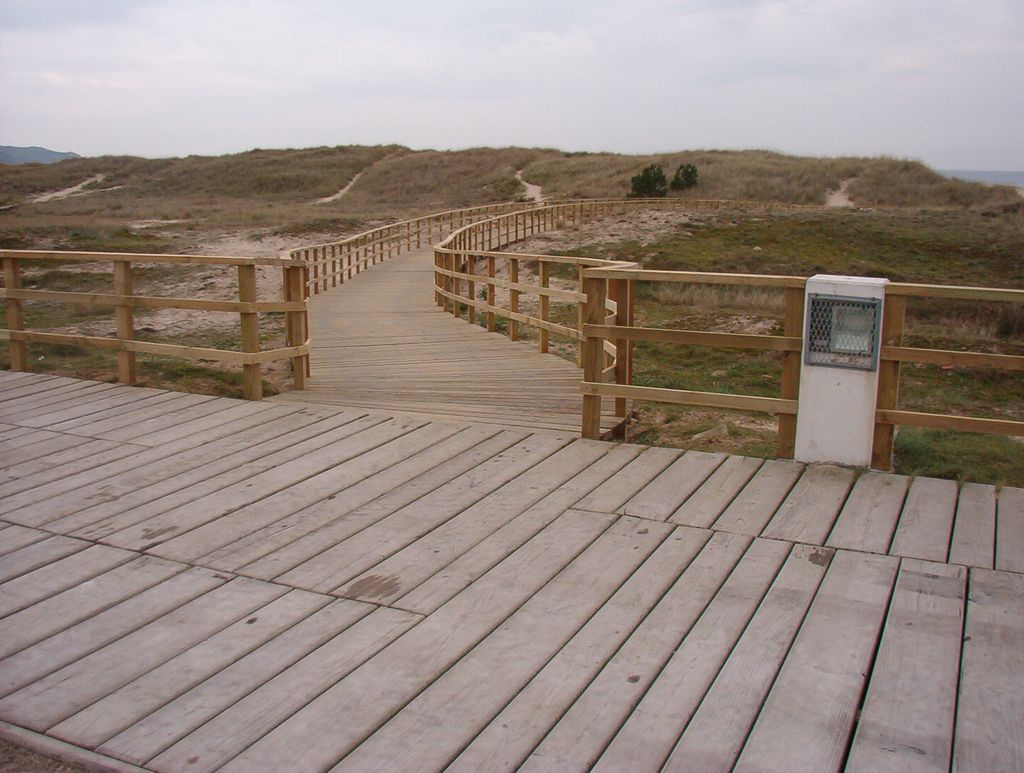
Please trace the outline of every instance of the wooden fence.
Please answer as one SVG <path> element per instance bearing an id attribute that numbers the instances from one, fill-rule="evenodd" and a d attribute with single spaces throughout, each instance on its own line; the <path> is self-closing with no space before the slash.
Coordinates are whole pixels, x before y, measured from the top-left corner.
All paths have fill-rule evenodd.
<path id="1" fill-rule="evenodd" d="M 616 399 L 616 415 L 626 418 L 628 399 L 759 412 L 778 415 L 777 454 L 790 459 L 794 454 L 802 348 L 805 277 L 645 270 L 632 263 L 579 257 L 510 253 L 501 249 L 536 234 L 578 224 L 606 215 L 647 208 L 720 209 L 728 206 L 759 210 L 793 210 L 801 207 L 760 203 L 669 199 L 611 199 L 552 203 L 471 223 L 457 230 L 435 248 L 435 292 L 438 306 L 473 323 L 478 313 L 486 314 L 487 330 L 495 330 L 495 317 L 506 318 L 509 338 L 517 340 L 521 324 L 537 329 L 540 351 L 548 351 L 548 333 L 557 333 L 579 344 L 578 362 L 582 367 L 582 436 L 599 438 L 602 398 Z M 907 298 L 955 299 L 1024 304 L 1024 290 L 892 283 L 887 286 L 883 318 L 879 382 L 872 468 L 891 469 L 895 425 L 903 425 L 1017 436 L 1024 436 L 1024 422 L 911 411 L 898 407 L 900 364 L 905 362 L 1024 371 L 1024 356 L 906 347 L 902 341 Z M 633 299 L 635 282 L 696 284 L 772 288 L 784 293 L 783 335 L 754 335 L 640 327 L 634 324 Z M 638 386 L 632 383 L 634 340 L 738 350 L 779 352 L 782 370 L 779 396 L 773 397 Z M 573 289 L 550 288 L 551 266 L 569 265 L 578 273 Z M 548 317 L 552 300 L 576 305 L 575 324 L 555 323 Z M 525 314 L 518 307 L 523 294 L 538 296 L 538 314 Z M 520 270 L 525 263 L 535 266 L 532 283 L 521 281 Z M 508 290 L 508 305 L 497 304 L 495 288 Z M 504 266 L 506 278 L 496 276 L 496 266 Z M 486 264 L 486 275 L 477 272 Z"/>
<path id="2" fill-rule="evenodd" d="M 261 363 L 290 359 L 295 387 L 302 390 L 308 371 L 309 340 L 305 288 L 307 266 L 300 260 L 181 255 L 13 250 L 0 250 L 4 271 L 4 287 L 0 292 L 6 306 L 6 328 L 0 330 L 0 340 L 8 340 L 11 370 L 29 370 L 26 343 L 67 344 L 117 351 L 117 380 L 128 385 L 136 382 L 136 353 L 144 353 L 241 365 L 243 370 L 243 393 L 246 398 L 258 400 L 262 397 Z M 240 317 L 240 351 L 136 340 L 134 309 L 177 309 L 235 313 Z M 140 264 L 166 264 L 200 266 L 237 266 L 237 300 L 141 296 L 133 293 L 133 266 Z M 114 338 L 25 330 L 24 303 L 34 301 L 57 302 L 89 307 L 112 307 L 117 333 Z M 22 269 L 25 261 L 47 264 L 78 262 L 109 264 L 112 270 L 111 293 L 57 291 L 23 288 Z M 286 347 L 261 351 L 258 314 L 268 312 L 285 313 Z M 278 266 L 283 272 L 283 299 L 276 301 L 258 301 L 256 266 Z"/>

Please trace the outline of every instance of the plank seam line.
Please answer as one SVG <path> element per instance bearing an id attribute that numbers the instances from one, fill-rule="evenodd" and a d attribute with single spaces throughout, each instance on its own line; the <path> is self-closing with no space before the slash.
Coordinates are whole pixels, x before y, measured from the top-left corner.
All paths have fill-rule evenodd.
<path id="1" fill-rule="evenodd" d="M 521 600 L 519 604 L 462 652 L 444 670 L 437 674 L 423 687 L 380 721 L 374 729 L 364 736 L 349 750 L 345 752 L 328 767 L 334 767 L 415 700 L 424 692 L 441 679 L 492 634 L 516 614 L 531 600 L 545 589 L 566 571 L 579 557 L 616 524 L 618 519 L 612 517 L 607 525 L 570 557 L 552 576 L 533 592 Z M 515 552 L 493 567 L 484 576 L 495 570 L 514 557 Z M 468 589 L 464 590 L 452 598 L 456 598 Z"/>
<path id="2" fill-rule="evenodd" d="M 900 505 L 897 517 L 893 525 L 886 548 L 885 555 L 892 555 L 891 551 L 893 543 L 903 517 L 910 491 L 917 476 L 913 476 L 908 481 Z M 955 518 L 955 508 L 954 510 L 954 520 Z"/>
<path id="3" fill-rule="evenodd" d="M 766 460 L 761 460 L 761 462 L 753 472 L 736 491 L 722 507 L 709 526 L 706 527 L 714 530 L 716 525 L 723 515 L 738 497 L 746 488 L 757 474 L 763 467 Z M 701 487 L 694 491 L 691 497 L 697 494 Z M 686 503 L 684 502 L 676 512 Z M 671 515 L 675 516 L 675 512 Z M 770 517 L 766 523 L 770 521 Z"/>
<path id="4" fill-rule="evenodd" d="M 286 629 L 263 641 L 258 641 L 234 660 L 209 674 L 196 684 L 176 692 L 159 705 L 150 709 L 144 714 L 134 717 L 128 725 L 120 727 L 97 744 L 96 749 L 105 744 L 115 737 L 215 677 L 242 659 L 287 633 L 290 629 L 299 625 L 331 604 L 333 599 L 322 594 L 313 594 L 320 596 L 321 604 L 288 624 Z M 96 704 L 122 689 L 131 685 L 172 660 L 203 644 L 229 627 L 250 616 L 257 615 L 295 589 L 286 589 L 282 594 L 270 600 L 262 606 L 247 613 L 230 622 L 222 628 L 212 633 L 172 656 L 168 660 L 154 666 L 123 685 L 114 689 L 75 712 L 72 717 Z"/>
<path id="5" fill-rule="evenodd" d="M 372 504 L 413 482 L 423 475 L 427 474 L 450 462 L 451 458 L 444 458 L 429 468 L 398 484 L 393 488 L 379 494 L 358 507 L 346 511 L 326 522 L 317 526 L 317 530 L 326 528 L 344 518 L 355 510 Z M 254 563 L 315 532 L 310 531 L 300 535 L 280 546 L 271 548 L 240 565 L 235 571 L 245 575 L 244 569 Z M 429 453 L 435 446 L 430 446 L 400 460 L 394 464 L 337 492 L 333 495 L 327 495 L 327 498 L 347 489 L 370 480 L 378 474 L 382 474 L 423 454 Z M 301 507 L 297 510 L 276 520 L 261 529 L 271 527 L 283 520 L 298 514 L 323 502 L 323 498 Z M 251 536 L 256 532 L 250 532 L 247 536 L 238 538 L 216 550 L 199 557 L 197 561 L 205 559 L 214 552 L 219 552 L 233 544 Z M 468 425 L 440 442 L 447 443 L 472 429 Z M 482 438 L 479 442 L 488 442 L 501 432 L 496 429 L 493 433 Z"/>
<path id="6" fill-rule="evenodd" d="M 855 475 L 847 487 L 846 492 L 831 522 L 828 532 L 823 539 L 819 546 L 826 546 L 828 543 L 839 522 L 841 516 L 849 501 L 855 487 L 860 478 L 864 473 L 855 471 Z M 857 551 L 860 552 L 868 552 L 866 551 Z"/>
<path id="7" fill-rule="evenodd" d="M 647 618 L 673 588 L 683 574 L 697 558 L 710 540 L 712 535 L 708 531 L 706 538 L 687 563 L 678 570 L 670 580 L 665 583 L 665 590 L 656 598 L 631 631 L 623 636 L 620 644 L 610 652 L 607 657 L 594 667 L 594 677 L 580 686 L 540 739 L 514 766 L 519 767 L 536 749 L 572 708 L 597 677 L 601 674 L 613 658 L 631 638 Z M 589 618 L 582 623 L 544 662 L 524 684 L 516 691 L 472 738 L 463 745 L 455 755 L 444 764 L 449 765 L 470 746 L 517 697 L 533 683 L 538 676 L 609 603 L 632 578 L 653 556 L 656 551 L 679 529 L 679 525 L 666 524 L 672 526 L 639 566 L 615 588 Z M 621 518 L 634 516 L 616 515 L 612 525 L 618 524 Z"/>
<path id="8" fill-rule="evenodd" d="M 737 636 L 730 646 L 728 651 L 719 664 L 706 690 L 686 721 L 679 730 L 671 748 L 659 765 L 659 769 L 665 766 L 680 742 L 684 733 L 704 703 L 708 693 L 714 686 L 722 671 L 730 660 L 735 649 L 742 640 L 750 625 L 767 598 L 786 565 L 793 555 L 792 543 L 786 556 L 779 564 L 758 603 L 743 625 Z M 806 617 L 806 610 L 781 660 L 770 685 L 762 697 L 756 715 L 748 728 L 736 757 L 738 760 L 767 698 L 771 691 L 794 643 L 798 637 Z M 807 606 L 807 611 L 811 607 L 826 573 L 827 569 L 816 587 Z"/>
<path id="9" fill-rule="evenodd" d="M 672 645 L 671 650 L 664 658 L 662 662 L 653 675 L 645 688 L 637 694 L 636 698 L 628 708 L 628 710 L 612 732 L 609 733 L 606 742 L 594 754 L 590 762 L 592 766 L 596 765 L 622 730 L 622 728 L 645 698 L 652 688 L 658 681 L 666 668 L 671 661 L 673 656 L 690 634 L 695 626 L 697 625 L 723 588 L 735 572 L 746 556 L 750 548 L 756 540 L 748 535 L 737 535 L 747 540 L 747 544 L 742 553 L 736 560 L 729 571 L 723 574 L 722 578 L 708 595 L 700 610 L 693 615 L 693 619 L 690 625 L 681 634 L 680 638 Z M 653 606 L 641 620 L 634 631 L 616 650 L 609 662 L 631 640 L 637 629 L 643 626 L 659 605 L 664 598 L 664 594 L 657 604 Z M 696 561 L 706 548 L 711 539 L 710 535 L 708 540 L 701 549 L 694 557 L 691 562 Z M 537 745 L 531 752 L 531 756 L 546 739 L 551 730 Z M 666 592 L 665 596 L 674 588 L 675 583 L 673 583 Z M 776 576 L 785 562 L 783 561 L 775 575 Z M 677 582 L 682 575 L 686 570 L 685 568 L 677 578 Z M 570 706 L 566 713 L 573 707 Z M 557 722 L 552 728 L 557 727 Z M 672 754 L 670 749 L 668 755 Z M 676 528 L 680 528 L 677 523 Z M 688 528 L 697 528 L 695 527 L 685 527 Z M 661 764 L 663 767 L 664 759 Z M 679 731 L 681 736 L 682 730 Z M 672 744 L 674 749 L 675 743 Z M 689 568 L 689 563 L 686 568 Z"/>
<path id="10" fill-rule="evenodd" d="M 364 530 L 453 481 L 456 477 L 441 482 L 413 501 L 398 506 L 394 509 L 387 512 L 371 523 L 367 524 L 356 531 L 330 544 L 296 564 L 274 576 L 275 580 L 305 562 L 313 559 L 360 533 Z M 392 495 L 403 487 L 414 483 L 421 478 L 430 474 L 459 457 L 472 452 L 470 448 L 453 457 L 441 461 L 392 489 L 381 494 L 363 505 L 341 514 L 317 529 L 324 529 L 344 518 L 357 510 L 370 505 L 388 496 Z M 268 556 L 293 544 L 308 535 L 304 534 L 286 544 L 274 548 L 247 562 L 240 567 L 240 573 L 252 564 L 262 560 Z M 509 448 L 525 439 L 528 435 L 521 437 L 513 437 L 507 445 L 496 450 L 477 464 L 486 463 Z M 488 442 L 507 430 L 496 430 L 494 433 L 480 441 Z M 422 453 L 425 453 L 432 449 L 426 448 L 411 457 L 407 457 L 397 464 L 403 463 Z M 468 426 L 451 437 L 455 437 L 465 431 L 470 431 Z"/>
<path id="11" fill-rule="evenodd" d="M 107 773 L 147 773 L 146 769 L 126 763 L 106 755 L 79 747 L 5 721 L 0 720 L 0 737 L 13 744 L 62 761 L 82 766 L 87 769 Z"/>
<path id="12" fill-rule="evenodd" d="M 957 663 L 956 683 L 954 693 L 957 697 L 953 702 L 952 726 L 950 736 L 949 756 L 950 760 L 950 769 L 955 770 L 958 766 L 956 761 L 957 743 L 957 728 L 960 710 L 960 695 L 963 678 L 968 613 L 970 608 L 971 592 L 971 586 L 973 582 L 975 567 L 965 567 L 964 590 L 959 649 L 959 655 Z"/>
<path id="13" fill-rule="evenodd" d="M 483 496 L 462 508 L 431 528 L 426 532 L 405 545 L 392 551 L 375 563 L 372 567 L 368 567 L 365 571 L 369 571 L 384 561 L 389 559 L 402 550 L 420 540 L 426 538 L 452 520 L 484 500 L 518 481 L 520 477 L 527 474 L 559 452 L 566 448 L 574 441 L 567 439 L 520 472 L 516 476 L 483 495 Z M 332 589 L 330 593 L 335 593 L 344 585 L 364 572 L 360 573 L 343 581 Z M 532 433 L 527 437 L 531 437 L 537 433 Z"/>
<path id="14" fill-rule="evenodd" d="M 25 569 L 4 579 L 3 584 L 23 577 L 39 569 L 47 567 L 64 558 L 70 557 L 79 553 L 91 546 L 90 542 L 65 535 L 51 535 L 53 536 L 75 541 L 84 544 L 78 550 L 72 551 L 66 555 L 56 559 L 49 561 L 45 564 Z M 42 542 L 47 541 L 44 537 L 44 540 L 38 540 L 22 547 L 22 549 L 39 546 Z"/>
<path id="15" fill-rule="evenodd" d="M 209 521 L 196 525 L 165 540 L 159 540 L 156 544 L 148 543 L 137 550 L 148 554 L 152 549 L 170 542 L 191 533 L 196 530 L 250 506 L 254 505 L 289 488 L 299 485 L 329 469 L 325 468 L 311 473 L 301 478 L 284 483 L 279 487 L 255 500 L 232 508 Z M 347 457 L 337 465 L 344 464 L 356 458 L 376 450 L 387 444 L 398 440 L 430 423 L 424 422 L 416 426 L 411 426 L 407 430 L 392 438 L 380 442 L 352 456 Z M 337 441 L 339 443 L 345 443 L 358 436 L 385 423 L 386 419 Z M 232 486 L 239 485 L 236 481 Z"/>
<path id="16" fill-rule="evenodd" d="M 464 551 L 433 571 L 430 575 L 422 580 L 415 588 L 411 588 L 395 601 L 400 601 L 410 593 L 417 589 L 466 554 L 470 552 L 512 523 L 535 508 L 541 506 L 544 501 L 557 494 L 560 489 L 567 485 L 574 479 L 588 470 L 586 468 L 575 473 L 548 491 L 536 501 L 521 509 L 511 518 L 505 521 L 495 529 L 475 542 Z M 601 456 L 589 464 L 588 468 L 602 461 L 607 457 L 611 450 L 610 448 L 602 448 Z M 499 488 L 491 493 L 496 493 L 507 486 L 513 483 L 517 479 L 513 479 Z M 569 447 L 571 442 L 558 449 L 555 453 Z M 571 507 L 562 510 L 558 517 Z M 541 462 L 551 458 L 553 454 Z M 522 474 L 525 474 L 531 470 L 528 470 Z"/>
<path id="17" fill-rule="evenodd" d="M 904 558 L 899 556 L 896 570 L 893 574 L 886 606 L 886 612 L 881 621 L 864 676 L 856 706 L 853 713 L 853 719 L 841 758 L 840 769 L 845 769 L 850 756 L 860 723 L 861 716 L 873 675 L 882 640 L 884 637 L 889 617 L 893 612 L 893 602 L 899 578 L 903 568 Z M 965 613 L 962 618 L 962 630 L 966 617 Z M 961 631 L 961 657 L 963 639 Z M 954 729 L 955 727 L 955 707 L 954 709 Z M 959 684 L 959 671 L 956 678 Z M 966 605 L 966 586 L 964 604 Z M 954 737 L 951 731 L 950 739 Z M 949 761 L 952 763 L 952 754 Z"/>
<path id="18" fill-rule="evenodd" d="M 145 626 L 175 612 L 190 602 L 198 599 L 219 588 L 224 586 L 234 578 L 230 578 L 219 583 L 208 590 L 189 598 L 185 598 L 178 604 L 152 620 L 130 630 L 105 643 L 93 647 L 87 651 L 79 654 L 73 661 L 54 667 L 50 670 L 40 674 L 30 682 L 6 693 L 0 691 L 0 697 L 5 697 L 48 677 L 60 670 L 122 640 L 133 633 L 140 628 Z M 150 589 L 147 588 L 131 594 L 120 600 L 114 606 L 120 605 L 145 592 Z M 182 572 L 171 576 L 174 577 L 179 576 Z M 66 630 L 69 630 L 75 626 L 69 626 Z M 77 625 L 84 621 L 80 621 Z"/>

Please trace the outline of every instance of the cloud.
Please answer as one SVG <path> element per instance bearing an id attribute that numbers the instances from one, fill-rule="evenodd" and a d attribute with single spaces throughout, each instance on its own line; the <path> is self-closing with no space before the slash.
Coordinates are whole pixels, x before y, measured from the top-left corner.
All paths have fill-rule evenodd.
<path id="1" fill-rule="evenodd" d="M 421 148 L 513 143 L 634 152 L 687 147 L 772 147 L 799 153 L 907 155 L 954 167 L 1020 167 L 1018 139 L 1024 129 L 1024 107 L 1016 92 L 1024 78 L 1024 24 L 1016 0 L 907 2 L 828 0 L 590 0 L 542 4 L 536 0 L 446 1 L 430 4 L 391 0 L 376 3 L 258 0 L 170 0 L 69 2 L 0 2 L 0 96 L 9 107 L 0 118 L 0 134 L 8 144 L 49 144 L 85 153 L 126 152 L 156 155 L 229 152 L 256 146 L 398 142 Z"/>

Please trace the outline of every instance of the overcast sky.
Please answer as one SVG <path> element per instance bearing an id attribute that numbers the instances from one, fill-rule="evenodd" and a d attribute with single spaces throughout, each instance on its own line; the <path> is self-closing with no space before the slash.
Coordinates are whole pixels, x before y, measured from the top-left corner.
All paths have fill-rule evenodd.
<path id="1" fill-rule="evenodd" d="M 1016 0 L 376 0 L 0 0 L 0 145 L 39 145 L 89 155 L 113 153 L 152 156 L 228 153 L 259 147 L 397 143 L 419 148 L 521 145 L 634 153 L 702 148 L 765 148 L 806 155 L 890 155 L 920 159 L 938 168 L 1024 170 L 1024 1 Z"/>

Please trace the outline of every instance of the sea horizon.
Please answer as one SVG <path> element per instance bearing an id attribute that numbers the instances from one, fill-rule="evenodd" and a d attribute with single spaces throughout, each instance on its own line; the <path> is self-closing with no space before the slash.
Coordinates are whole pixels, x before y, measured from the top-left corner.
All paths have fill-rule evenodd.
<path id="1" fill-rule="evenodd" d="M 955 178 L 967 181 L 990 184 L 1009 185 L 1024 188 L 1024 171 L 982 170 L 967 170 L 935 169 L 940 174 L 949 178 Z"/>

